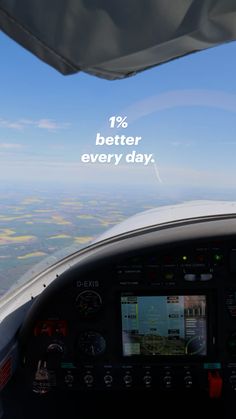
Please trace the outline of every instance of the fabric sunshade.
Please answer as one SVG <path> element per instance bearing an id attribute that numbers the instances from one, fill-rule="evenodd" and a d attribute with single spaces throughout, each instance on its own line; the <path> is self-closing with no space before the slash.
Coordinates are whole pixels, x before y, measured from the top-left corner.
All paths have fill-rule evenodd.
<path id="1" fill-rule="evenodd" d="M 65 75 L 82 71 L 111 80 L 127 77 L 141 71 L 191 53 L 209 48 L 236 39 L 236 0 L 0 0 L 0 28 L 10 37 L 44 61 Z"/>

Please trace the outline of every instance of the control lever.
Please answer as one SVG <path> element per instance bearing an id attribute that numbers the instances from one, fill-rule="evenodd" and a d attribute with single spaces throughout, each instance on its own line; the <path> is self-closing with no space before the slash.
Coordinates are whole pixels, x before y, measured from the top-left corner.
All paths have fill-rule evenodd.
<path id="1" fill-rule="evenodd" d="M 39 360 L 37 367 L 37 368 L 33 382 L 33 392 L 37 394 L 44 394 L 48 393 L 51 389 L 51 385 L 50 374 L 47 368 L 47 364 L 46 361 Z"/>
<path id="2" fill-rule="evenodd" d="M 219 398 L 222 396 L 222 390 L 223 382 L 222 378 L 219 373 L 219 371 L 209 371 L 208 374 L 209 392 L 209 397 L 214 399 Z"/>

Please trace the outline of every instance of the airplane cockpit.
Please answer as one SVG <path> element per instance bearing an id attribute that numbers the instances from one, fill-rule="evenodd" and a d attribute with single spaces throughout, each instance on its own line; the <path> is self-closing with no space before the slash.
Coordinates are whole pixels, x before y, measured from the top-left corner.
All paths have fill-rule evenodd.
<path id="1" fill-rule="evenodd" d="M 0 419 L 54 418 L 133 417 L 139 415 L 187 419 L 199 419 L 212 414 L 215 418 L 234 419 L 236 409 L 236 200 L 232 199 L 235 189 L 233 174 L 234 166 L 233 151 L 225 166 L 231 189 L 225 191 L 220 164 L 226 152 L 215 152 L 200 139 L 200 149 L 193 148 L 193 161 L 199 169 L 181 166 L 189 156 L 176 152 L 180 165 L 175 167 L 174 152 L 183 143 L 166 139 L 170 164 L 163 169 L 164 175 L 186 180 L 188 199 L 174 202 L 179 189 L 175 186 L 169 203 L 162 191 L 163 181 L 153 152 L 146 152 L 140 119 L 157 111 L 170 110 L 175 106 L 211 107 L 231 115 L 226 116 L 222 126 L 231 126 L 236 108 L 235 95 L 189 89 L 188 91 L 159 92 L 159 96 L 118 110 L 109 110 L 106 125 L 100 124 L 94 135 L 96 153 L 82 144 L 81 165 L 103 166 L 103 177 L 110 182 L 109 204 L 106 210 L 111 216 L 103 219 L 100 209 L 105 203 L 104 195 L 98 203 L 85 195 L 84 202 L 71 201 L 63 195 L 63 212 L 54 212 L 48 199 L 44 209 L 36 206 L 42 201 L 32 198 L 5 205 L 9 214 L 0 213 L 0 222 L 16 222 L 22 235 L 17 235 L 12 226 L 0 225 L 0 262 L 17 277 L 19 272 L 8 260 L 8 245 L 15 245 L 13 255 L 20 262 L 28 263 L 29 258 L 45 257 L 47 251 L 53 253 L 59 240 L 69 241 L 71 236 L 76 244 L 90 243 L 49 264 L 38 272 L 31 270 L 29 279 L 0 292 Z M 102 1 L 55 1 L 23 0 L 19 6 L 16 1 L 0 0 L 0 29 L 16 42 L 64 75 L 82 72 L 108 80 L 126 79 L 165 63 L 236 39 L 235 18 L 236 6 L 234 0 L 220 1 L 176 0 L 174 5 L 168 0 L 112 2 Z M 128 182 L 130 174 L 125 168 L 142 164 L 135 173 L 137 193 L 144 196 L 145 186 L 144 170 L 152 165 L 161 205 L 157 209 L 145 202 L 140 213 L 134 216 L 134 207 L 126 207 L 126 219 L 121 218 L 119 190 L 107 167 L 122 171 L 122 179 Z M 0 115 L 0 129 L 16 129 L 22 142 L 24 128 L 45 130 L 53 135 L 67 127 L 66 123 L 59 124 L 49 119 L 20 119 L 13 124 Z M 25 158 L 19 169 L 12 155 L 13 149 L 22 154 L 26 144 L 7 143 L 0 140 L 0 158 L 12 158 L 13 163 L 9 171 L 11 180 L 13 165 L 17 175 L 25 164 L 26 176 L 35 176 L 35 167 Z M 40 177 L 50 172 L 50 164 L 55 169 L 55 185 L 62 166 L 53 159 L 46 161 L 40 160 Z M 37 246 L 36 234 L 24 232 L 24 221 L 28 229 L 44 229 L 42 245 L 25 253 L 24 243 Z M 67 155 L 62 145 L 61 149 L 68 159 L 66 168 L 73 181 L 82 173 Z M 72 215 L 81 222 L 81 237 L 75 236 Z M 206 171 L 214 162 L 215 155 L 218 172 L 216 179 Z M 92 125 L 91 118 L 86 123 L 80 118 L 82 136 Z M 209 113 L 210 121 L 207 133 L 220 121 Z M 50 153 L 61 153 L 59 144 L 50 144 Z M 221 185 L 220 200 L 212 185 L 215 181 Z M 93 213 L 86 214 L 85 203 L 94 208 Z M 189 185 L 195 182 L 197 200 Z M 236 144 L 230 133 L 227 145 Z M 109 153 L 99 154 L 103 147 L 109 147 Z M 153 142 L 152 133 L 147 122 L 146 129 Z M 205 169 L 203 160 L 211 150 Z M 84 179 L 86 187 L 89 182 L 88 170 Z M 203 195 L 203 185 L 209 181 L 209 186 Z M 56 235 L 50 223 L 57 225 Z M 192 143 L 185 141 L 185 151 Z M 116 193 L 118 204 L 112 206 Z M 94 228 L 99 234 L 92 238 Z M 195 121 L 197 130 L 202 123 Z M 116 215 L 117 224 L 110 219 Z M 137 121 L 137 129 L 131 125 Z M 101 227 L 109 227 L 105 232 Z"/>
<path id="2" fill-rule="evenodd" d="M 190 211 L 196 207 L 188 206 L 190 216 L 183 220 L 167 221 L 155 226 L 149 225 L 151 216 L 155 218 L 153 209 L 143 214 L 142 227 L 138 216 L 139 229 L 127 230 L 127 220 L 116 236 L 106 237 L 74 255 L 73 260 L 63 262 L 72 266 L 61 273 L 61 264 L 55 265 L 52 271 L 45 272 L 38 280 L 44 291 L 34 299 L 33 284 L 28 291 L 32 297 L 31 303 L 24 314 L 22 306 L 5 320 L 7 327 L 23 318 L 23 322 L 17 334 L 18 348 L 12 344 L 0 367 L 1 379 L 6 380 L 17 358 L 16 381 L 10 382 L 2 394 L 3 405 L 14 402 L 7 410 L 22 410 L 27 418 L 27 406 L 29 415 L 58 414 L 64 409 L 77 417 L 80 411 L 87 415 L 100 411 L 95 401 L 105 410 L 111 401 L 118 404 L 116 409 L 130 413 L 145 403 L 151 409 L 158 405 L 169 418 L 181 408 L 185 417 L 209 410 L 226 418 L 233 417 L 236 382 L 236 297 L 235 278 L 236 268 L 235 215 L 231 212 L 235 205 L 222 203 L 219 215 L 208 216 L 210 204 L 206 205 L 201 218 L 194 218 Z M 23 396 L 21 385 L 29 398 L 19 407 L 15 401 Z M 7 304 L 16 304 L 15 296 Z M 34 410 L 39 403 L 44 413 L 38 408 Z M 135 216 L 131 223 L 135 227 Z M 18 396 L 13 394 L 17 387 Z"/>

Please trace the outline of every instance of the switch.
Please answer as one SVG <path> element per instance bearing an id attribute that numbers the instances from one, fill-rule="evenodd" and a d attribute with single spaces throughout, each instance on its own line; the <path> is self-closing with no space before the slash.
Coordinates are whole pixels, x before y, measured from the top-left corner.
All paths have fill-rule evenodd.
<path id="1" fill-rule="evenodd" d="M 92 374 L 86 374 L 84 377 L 84 381 L 86 385 L 90 385 L 89 386 L 93 384 L 94 380 L 94 378 Z"/>
<path id="2" fill-rule="evenodd" d="M 184 379 L 185 385 L 185 387 L 189 389 L 190 388 L 192 388 L 193 382 L 192 376 L 191 375 L 187 375 Z"/>
<path id="3" fill-rule="evenodd" d="M 123 377 L 123 378 L 125 385 L 131 385 L 133 380 L 132 381 L 132 376 L 127 374 Z"/>
<path id="4" fill-rule="evenodd" d="M 166 375 L 163 379 L 164 387 L 168 389 L 172 387 L 172 376 L 170 375 Z"/>
<path id="5" fill-rule="evenodd" d="M 104 383 L 108 386 L 110 386 L 112 384 L 113 380 L 113 379 L 112 375 L 108 374 L 104 376 Z"/>
<path id="6" fill-rule="evenodd" d="M 149 375 L 145 375 L 143 378 L 144 383 L 146 386 L 150 386 L 152 382 L 152 377 Z"/>

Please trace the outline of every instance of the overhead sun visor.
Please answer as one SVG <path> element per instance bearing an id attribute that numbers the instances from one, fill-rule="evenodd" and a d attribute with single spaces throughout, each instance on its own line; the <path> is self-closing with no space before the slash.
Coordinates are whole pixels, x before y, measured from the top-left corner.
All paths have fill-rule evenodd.
<path id="1" fill-rule="evenodd" d="M 41 59 L 65 75 L 82 71 L 108 79 L 120 79 L 188 54 L 206 49 L 236 39 L 236 0 L 231 0 L 0 0 L 0 28 L 13 39 Z"/>

